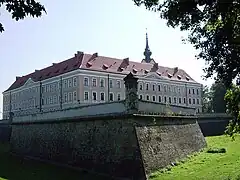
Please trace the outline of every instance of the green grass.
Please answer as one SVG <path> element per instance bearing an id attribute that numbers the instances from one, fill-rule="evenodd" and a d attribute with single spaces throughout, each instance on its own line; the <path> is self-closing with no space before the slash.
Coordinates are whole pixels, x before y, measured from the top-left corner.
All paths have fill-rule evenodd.
<path id="1" fill-rule="evenodd" d="M 0 180 L 107 180 L 107 178 L 106 177 L 102 177 L 87 173 L 88 172 L 77 171 L 64 168 L 56 167 L 56 166 L 29 160 L 24 160 L 20 158 L 10 156 L 8 152 L 8 148 L 6 144 L 0 144 Z"/>
<path id="2" fill-rule="evenodd" d="M 157 172 L 153 173 L 150 177 L 151 180 L 203 180 L 201 179 L 208 180 L 240 180 L 240 136 L 237 136 L 233 142 L 230 137 L 224 136 L 206 137 L 208 146 L 204 151 L 194 155 L 187 159 L 185 159 L 185 162 L 180 163 L 176 166 L 168 166 L 168 171 L 166 168 Z M 226 151 L 224 154 L 223 147 Z"/>

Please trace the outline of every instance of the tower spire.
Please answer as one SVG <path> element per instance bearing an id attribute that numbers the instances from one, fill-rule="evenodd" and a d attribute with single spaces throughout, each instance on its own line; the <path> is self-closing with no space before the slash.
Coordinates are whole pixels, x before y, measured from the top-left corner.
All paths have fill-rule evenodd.
<path id="1" fill-rule="evenodd" d="M 151 56 L 152 52 L 150 50 L 148 42 L 148 38 L 147 27 L 146 29 L 146 47 L 144 53 L 145 59 L 144 59 L 146 63 L 150 63 L 151 61 Z"/>

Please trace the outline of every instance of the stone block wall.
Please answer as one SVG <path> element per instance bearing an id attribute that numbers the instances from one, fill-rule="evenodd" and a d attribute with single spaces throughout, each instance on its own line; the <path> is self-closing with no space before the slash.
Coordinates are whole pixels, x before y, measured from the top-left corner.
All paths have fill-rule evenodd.
<path id="1" fill-rule="evenodd" d="M 96 172 L 106 174 L 115 177 L 138 180 L 145 179 L 147 174 L 159 168 L 166 166 L 176 159 L 181 158 L 192 152 L 201 150 L 206 144 L 204 138 L 194 117 L 169 117 L 132 115 L 121 116 L 83 119 L 63 121 L 22 122 L 16 122 L 12 124 L 11 149 L 12 152 L 19 155 L 39 158 L 73 166 Z"/>

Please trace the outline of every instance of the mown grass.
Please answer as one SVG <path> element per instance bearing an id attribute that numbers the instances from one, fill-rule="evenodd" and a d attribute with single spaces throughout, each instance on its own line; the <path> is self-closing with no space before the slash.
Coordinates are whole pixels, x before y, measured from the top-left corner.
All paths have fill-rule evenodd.
<path id="1" fill-rule="evenodd" d="M 8 145 L 4 144 L 0 144 L 0 180 L 107 180 L 107 178 L 105 177 L 95 175 L 87 173 L 87 172 L 71 170 L 69 169 L 58 167 L 51 165 L 30 160 L 24 160 L 20 158 L 14 157 L 9 154 L 9 150 Z"/>
<path id="2" fill-rule="evenodd" d="M 204 151 L 194 155 L 186 159 L 182 162 L 177 162 L 175 166 L 168 166 L 166 170 L 166 168 L 153 173 L 150 177 L 151 180 L 203 180 L 201 179 L 208 180 L 240 180 L 240 136 L 237 136 L 233 142 L 229 136 L 221 135 L 223 136 L 208 137 L 206 138 L 208 146 Z M 225 153 L 224 148 L 226 151 Z"/>

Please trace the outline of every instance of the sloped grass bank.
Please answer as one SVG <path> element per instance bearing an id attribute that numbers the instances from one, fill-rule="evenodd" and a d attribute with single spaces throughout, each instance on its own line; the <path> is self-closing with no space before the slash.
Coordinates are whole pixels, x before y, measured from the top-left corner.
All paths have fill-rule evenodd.
<path id="1" fill-rule="evenodd" d="M 236 136 L 235 141 L 234 141 L 228 136 L 223 135 L 221 136 L 208 137 L 206 138 L 208 146 L 205 150 L 199 153 L 195 154 L 181 162 L 177 162 L 171 166 L 168 167 L 152 174 L 150 177 L 151 180 L 203 180 L 201 179 L 208 180 L 240 180 L 240 136 Z"/>

